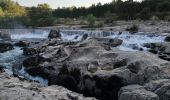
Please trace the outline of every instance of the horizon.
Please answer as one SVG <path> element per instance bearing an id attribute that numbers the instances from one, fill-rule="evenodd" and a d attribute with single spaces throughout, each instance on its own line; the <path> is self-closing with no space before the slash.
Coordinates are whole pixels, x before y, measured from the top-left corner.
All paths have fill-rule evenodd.
<path id="1" fill-rule="evenodd" d="M 45 3 L 49 4 L 52 9 L 57 9 L 58 7 L 62 8 L 63 7 L 70 7 L 74 6 L 79 7 L 89 7 L 93 4 L 95 4 L 99 3 L 104 4 L 112 2 L 114 0 L 75 0 L 77 1 L 73 0 L 61 0 L 63 1 L 59 0 L 31 0 L 34 2 L 30 2 L 30 0 L 11 0 L 17 2 L 21 5 L 27 7 L 38 6 L 36 5 Z M 141 1 L 139 0 L 133 0 L 136 1 Z M 125 1 L 127 0 L 122 0 Z"/>

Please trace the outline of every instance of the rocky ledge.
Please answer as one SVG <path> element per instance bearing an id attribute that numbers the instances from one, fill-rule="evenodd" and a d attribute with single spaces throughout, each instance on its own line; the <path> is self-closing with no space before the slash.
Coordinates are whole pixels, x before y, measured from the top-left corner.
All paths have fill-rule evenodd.
<path id="1" fill-rule="evenodd" d="M 151 53 L 147 52 L 139 52 L 141 51 L 132 52 L 122 51 L 113 47 L 119 46 L 123 41 L 118 39 L 100 38 L 90 38 L 83 41 L 75 42 L 64 42 L 59 39 L 52 39 L 48 40 L 38 47 L 30 48 L 25 48 L 24 54 L 28 54 L 28 58 L 23 61 L 23 65 L 29 74 L 36 76 L 40 76 L 49 80 L 49 85 L 58 85 L 63 86 L 72 91 L 83 94 L 86 96 L 95 97 L 102 100 L 170 100 L 170 80 L 170 62 L 163 60 L 159 58 L 155 55 Z"/>
<path id="2" fill-rule="evenodd" d="M 85 97 L 83 95 L 75 93 L 60 86 L 55 85 L 51 86 L 49 86 L 45 87 L 39 84 L 34 82 L 22 81 L 15 77 L 9 75 L 5 73 L 1 70 L 0 75 L 0 100 L 96 100 L 95 98 L 91 98 Z"/>

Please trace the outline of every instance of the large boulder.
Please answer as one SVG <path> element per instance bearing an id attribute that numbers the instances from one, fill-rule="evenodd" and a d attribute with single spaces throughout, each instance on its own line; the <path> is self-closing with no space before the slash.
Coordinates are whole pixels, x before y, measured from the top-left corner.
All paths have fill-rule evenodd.
<path id="1" fill-rule="evenodd" d="M 0 39 L 10 40 L 11 39 L 11 35 L 8 33 L 0 31 Z"/>
<path id="2" fill-rule="evenodd" d="M 126 86 L 120 89 L 119 94 L 119 100 L 159 100 L 158 94 L 157 96 L 155 93 L 145 90 L 144 87 L 143 87 L 139 85 L 128 85 L 130 86 Z M 160 99 L 163 100 L 165 99 Z"/>
<path id="3" fill-rule="evenodd" d="M 159 80 L 151 81 L 151 82 L 146 84 L 145 87 L 146 89 L 153 92 L 159 96 L 160 100 L 170 100 L 170 92 L 169 94 L 170 88 L 170 80 L 168 79 L 161 79 Z"/>
<path id="4" fill-rule="evenodd" d="M 2 53 L 13 49 L 13 45 L 10 43 L 0 43 L 0 53 Z"/>
<path id="5" fill-rule="evenodd" d="M 61 38 L 61 35 L 59 30 L 51 30 L 48 37 L 50 39 L 57 38 Z"/>
<path id="6" fill-rule="evenodd" d="M 55 85 L 51 86 L 48 86 L 44 87 L 43 85 L 39 85 L 41 84 L 35 82 L 21 81 L 18 78 L 14 77 L 13 77 L 5 73 L 0 73 L 0 99 L 3 100 L 96 100 L 95 98 L 87 97 L 85 97 L 81 94 L 76 93 L 69 90 L 63 87 Z"/>

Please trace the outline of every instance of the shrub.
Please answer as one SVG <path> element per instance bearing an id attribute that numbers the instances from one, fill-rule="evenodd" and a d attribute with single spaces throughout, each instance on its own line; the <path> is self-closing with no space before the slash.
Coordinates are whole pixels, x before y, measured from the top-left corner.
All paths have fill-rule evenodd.
<path id="1" fill-rule="evenodd" d="M 126 28 L 126 31 L 133 32 L 131 33 L 138 32 L 139 29 L 137 25 L 133 25 L 131 26 Z"/>
<path id="2" fill-rule="evenodd" d="M 93 15 L 91 14 L 87 16 L 87 20 L 89 24 L 89 27 L 94 27 L 96 19 L 97 18 Z"/>

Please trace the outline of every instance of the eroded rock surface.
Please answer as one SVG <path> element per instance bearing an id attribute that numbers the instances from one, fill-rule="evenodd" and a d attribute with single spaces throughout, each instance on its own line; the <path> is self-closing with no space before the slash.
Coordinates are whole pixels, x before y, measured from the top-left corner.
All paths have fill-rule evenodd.
<path id="1" fill-rule="evenodd" d="M 2 43 L 4 42 L 0 43 L 0 53 L 2 53 L 13 49 L 13 45 L 10 43 Z"/>
<path id="2" fill-rule="evenodd" d="M 122 51 L 118 49 L 113 47 L 119 46 L 122 42 L 122 41 L 118 39 L 96 38 L 90 38 L 92 39 L 87 39 L 83 41 L 77 42 L 64 42 L 60 40 L 54 39 L 44 42 L 43 46 L 36 48 L 39 52 L 29 58 L 25 60 L 23 64 L 28 72 L 29 73 L 34 76 L 40 76 L 45 78 L 49 80 L 49 85 L 55 85 L 53 84 L 61 85 L 75 92 L 82 93 L 86 96 L 92 96 L 98 98 L 102 100 L 119 100 L 117 99 L 124 100 L 127 96 L 128 100 L 163 100 L 161 96 L 157 93 L 148 89 L 143 88 L 144 85 L 153 81 L 162 79 L 166 79 L 170 78 L 170 63 L 157 57 L 157 56 L 151 53 L 145 52 L 135 51 L 137 52 L 132 52 Z M 136 84 L 141 85 L 142 89 L 135 90 L 131 90 L 128 92 L 120 92 L 121 88 L 131 84 Z M 130 97 L 135 96 L 137 97 Z M 117 94 L 120 93 L 120 95 Z"/>
<path id="3" fill-rule="evenodd" d="M 149 51 L 155 54 L 158 54 L 158 58 L 159 57 L 162 59 L 170 61 L 170 42 L 163 42 L 161 43 L 150 43 L 143 45 L 148 48 L 149 48 Z"/>
<path id="4" fill-rule="evenodd" d="M 5 73 L 0 73 L 0 99 L 3 100 L 96 100 L 95 98 L 91 98 L 85 97 L 83 95 L 75 93 L 64 88 L 60 86 L 55 85 L 51 86 L 49 86 L 45 87 L 37 83 L 33 82 L 24 81 L 20 81 L 19 79 L 12 76 L 10 76 Z"/>

